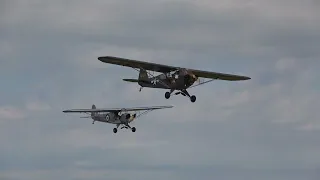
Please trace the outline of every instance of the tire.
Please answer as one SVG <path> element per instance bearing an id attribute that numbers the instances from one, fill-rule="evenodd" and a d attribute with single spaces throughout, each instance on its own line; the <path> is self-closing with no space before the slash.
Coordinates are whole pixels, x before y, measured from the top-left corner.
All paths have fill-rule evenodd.
<path id="1" fill-rule="evenodd" d="M 168 99 L 170 98 L 170 92 L 166 92 L 165 94 L 165 98 Z"/>
<path id="2" fill-rule="evenodd" d="M 135 132 L 136 130 L 136 128 L 134 127 L 132 127 L 132 132 Z"/>
<path id="3" fill-rule="evenodd" d="M 194 95 L 190 97 L 191 102 L 195 102 L 196 100 L 196 95 L 195 97 Z"/>
<path id="4" fill-rule="evenodd" d="M 117 128 L 114 128 L 113 131 L 115 133 L 117 133 Z"/>

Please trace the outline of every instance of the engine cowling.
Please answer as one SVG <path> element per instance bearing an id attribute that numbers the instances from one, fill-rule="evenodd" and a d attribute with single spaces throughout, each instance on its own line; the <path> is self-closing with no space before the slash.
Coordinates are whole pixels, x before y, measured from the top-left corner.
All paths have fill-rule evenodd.
<path id="1" fill-rule="evenodd" d="M 128 123 L 131 116 L 129 113 L 124 113 L 126 114 L 122 114 L 120 118 L 120 121 L 123 123 Z"/>
<path id="2" fill-rule="evenodd" d="M 188 87 L 194 84 L 198 79 L 198 77 L 193 74 L 189 72 L 188 74 L 184 75 L 184 83 L 186 87 Z"/>
<path id="3" fill-rule="evenodd" d="M 181 77 L 182 75 L 184 79 L 184 83 L 186 87 L 188 87 L 194 84 L 194 81 L 195 83 L 198 79 L 198 77 L 191 72 L 186 69 L 183 69 L 183 68 L 179 70 L 179 74 Z"/>

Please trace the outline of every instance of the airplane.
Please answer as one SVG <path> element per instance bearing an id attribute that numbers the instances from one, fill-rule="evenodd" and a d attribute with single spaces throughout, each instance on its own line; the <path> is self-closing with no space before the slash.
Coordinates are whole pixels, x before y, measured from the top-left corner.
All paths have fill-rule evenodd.
<path id="1" fill-rule="evenodd" d="M 250 77 L 228 74 L 191 69 L 184 68 L 165 65 L 122 58 L 109 56 L 103 56 L 97 58 L 102 62 L 117 65 L 123 66 L 130 67 L 138 71 L 139 75 L 138 79 L 123 79 L 124 81 L 129 82 L 137 83 L 141 86 L 139 91 L 141 91 L 143 87 L 152 88 L 167 89 L 171 91 L 165 93 L 165 98 L 169 99 L 173 92 L 178 91 L 173 94 L 176 95 L 182 94 L 181 95 L 189 97 L 192 103 L 196 101 L 196 96 L 191 94 L 186 90 L 194 87 L 208 83 L 214 80 L 239 81 L 252 79 Z M 159 72 L 162 74 L 155 76 L 147 71 Z M 211 80 L 201 80 L 206 78 Z"/>
<path id="2" fill-rule="evenodd" d="M 116 124 L 116 128 L 112 129 L 114 133 L 117 133 L 119 126 L 122 126 L 121 129 L 125 128 L 126 129 L 131 129 L 133 133 L 134 132 L 136 131 L 136 128 L 129 125 L 132 121 L 140 117 L 145 114 L 154 110 L 169 108 L 171 108 L 174 106 L 155 106 L 145 107 L 123 108 L 115 108 L 101 109 L 97 109 L 95 105 L 92 105 L 92 109 L 75 109 L 65 110 L 62 112 L 67 113 L 86 113 L 91 115 L 86 117 L 80 117 L 83 118 L 89 118 L 93 119 L 92 125 L 93 123 L 94 125 L 95 121 L 113 124 Z M 141 113 L 133 113 L 129 113 L 134 111 L 137 111 Z M 140 112 L 143 111 L 142 113 Z"/>

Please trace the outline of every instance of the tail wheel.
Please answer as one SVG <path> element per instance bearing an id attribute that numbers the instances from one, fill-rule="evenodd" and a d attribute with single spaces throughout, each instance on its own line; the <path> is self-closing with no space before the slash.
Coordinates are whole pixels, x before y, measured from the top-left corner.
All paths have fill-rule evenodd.
<path id="1" fill-rule="evenodd" d="M 117 128 L 114 128 L 113 131 L 115 133 L 117 133 Z"/>
<path id="2" fill-rule="evenodd" d="M 165 98 L 168 99 L 169 99 L 171 94 L 169 93 L 171 92 L 166 92 L 165 94 Z"/>
<path id="3" fill-rule="evenodd" d="M 134 127 L 132 127 L 132 132 L 135 132 L 136 130 L 136 128 Z"/>

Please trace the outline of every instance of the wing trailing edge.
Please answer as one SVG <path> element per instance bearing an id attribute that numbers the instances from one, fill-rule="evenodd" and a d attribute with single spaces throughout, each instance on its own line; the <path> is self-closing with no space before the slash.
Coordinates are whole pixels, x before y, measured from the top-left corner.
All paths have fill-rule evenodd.
<path id="1" fill-rule="evenodd" d="M 138 83 L 140 81 L 137 79 L 123 79 L 123 81 L 129 82 Z"/>

